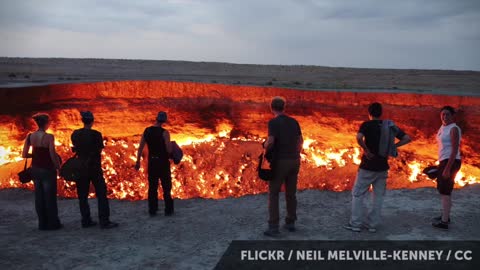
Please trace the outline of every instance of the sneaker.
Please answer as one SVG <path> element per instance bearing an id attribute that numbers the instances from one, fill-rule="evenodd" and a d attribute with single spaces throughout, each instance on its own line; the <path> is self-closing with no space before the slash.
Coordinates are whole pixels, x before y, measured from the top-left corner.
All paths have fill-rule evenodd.
<path id="1" fill-rule="evenodd" d="M 363 227 L 365 229 L 369 232 L 372 233 L 376 233 L 377 231 L 378 230 L 374 227 L 364 224 Z"/>
<path id="2" fill-rule="evenodd" d="M 432 218 L 432 222 L 438 222 L 442 221 L 442 216 L 439 216 Z M 447 224 L 449 224 L 451 221 L 449 217 Z"/>
<path id="3" fill-rule="evenodd" d="M 441 221 L 437 222 L 433 222 L 432 225 L 433 227 L 441 229 L 448 230 L 448 223 Z"/>
<path id="4" fill-rule="evenodd" d="M 91 220 L 90 220 L 86 222 L 82 222 L 82 228 L 87 228 L 92 227 L 97 225 L 97 222 L 95 222 Z"/>
<path id="5" fill-rule="evenodd" d="M 361 228 L 352 226 L 351 224 L 346 224 L 348 225 L 344 225 L 343 228 L 356 232 L 361 232 Z"/>
<path id="6" fill-rule="evenodd" d="M 290 232 L 295 232 L 296 230 L 295 224 L 293 223 L 286 223 L 284 226 L 284 228 Z"/>
<path id="7" fill-rule="evenodd" d="M 278 228 L 270 228 L 265 231 L 264 230 L 264 235 L 267 236 L 272 237 L 276 237 L 280 235 L 280 232 Z"/>
<path id="8" fill-rule="evenodd" d="M 109 229 L 114 228 L 119 226 L 119 224 L 114 222 L 108 221 L 109 222 L 100 225 L 100 228 L 103 229 Z"/>

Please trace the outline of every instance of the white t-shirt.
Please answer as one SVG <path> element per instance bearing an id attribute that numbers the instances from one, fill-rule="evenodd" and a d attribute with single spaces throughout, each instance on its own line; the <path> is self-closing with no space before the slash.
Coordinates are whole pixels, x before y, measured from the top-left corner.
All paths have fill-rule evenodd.
<path id="1" fill-rule="evenodd" d="M 444 159 L 449 159 L 452 151 L 452 144 L 450 134 L 451 129 L 454 128 L 458 128 L 459 138 L 458 137 L 459 143 L 459 147 L 457 151 L 456 158 L 454 159 L 461 159 L 460 154 L 460 147 L 461 133 L 461 129 L 454 123 L 452 123 L 446 126 L 442 125 L 438 131 L 436 137 L 439 148 L 438 151 L 439 161 L 446 160 Z"/>

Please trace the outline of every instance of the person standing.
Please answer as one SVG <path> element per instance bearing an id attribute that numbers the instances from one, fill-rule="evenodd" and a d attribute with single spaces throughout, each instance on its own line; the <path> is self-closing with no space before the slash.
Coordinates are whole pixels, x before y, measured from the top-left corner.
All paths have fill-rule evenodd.
<path id="1" fill-rule="evenodd" d="M 352 192 L 352 211 L 350 221 L 344 228 L 349 230 L 360 232 L 363 226 L 367 227 L 369 232 L 375 232 L 381 220 L 381 210 L 384 196 L 386 189 L 386 180 L 388 176 L 388 156 L 395 152 L 396 157 L 396 148 L 411 142 L 411 138 L 389 120 L 381 120 L 382 110 L 382 104 L 375 102 L 368 106 L 369 120 L 362 123 L 356 137 L 357 142 L 363 150 L 361 161 L 355 182 Z M 368 193 L 370 186 L 372 186 L 372 199 L 373 203 L 372 208 L 368 215 L 366 221 L 364 213 L 365 209 L 364 200 Z M 401 140 L 396 143 L 394 142 L 395 138 Z"/>
<path id="2" fill-rule="evenodd" d="M 170 134 L 167 130 L 163 128 L 163 124 L 167 121 L 167 114 L 163 111 L 158 113 L 155 124 L 145 129 L 142 136 L 137 154 L 137 159 L 135 167 L 137 171 L 140 169 L 140 163 L 145 144 L 147 144 L 148 150 L 148 180 L 149 184 L 148 193 L 148 210 L 151 217 L 155 216 L 158 209 L 158 179 L 160 178 L 163 191 L 163 196 L 165 205 L 164 216 L 170 216 L 174 214 L 174 203 L 171 194 L 172 182 L 170 164 L 169 158 L 172 152 L 172 145 L 170 139 Z"/>
<path id="3" fill-rule="evenodd" d="M 38 130 L 28 135 L 25 142 L 22 154 L 22 158 L 32 158 L 31 169 L 34 184 L 35 202 L 35 207 L 38 217 L 38 226 L 39 230 L 57 230 L 63 227 L 58 217 L 57 196 L 57 171 L 60 167 L 60 161 L 55 150 L 54 142 L 55 140 L 53 135 L 46 132 L 50 123 L 48 114 L 37 114 L 32 117 L 38 126 Z M 32 154 L 29 154 L 30 147 L 32 147 Z"/>
<path id="4" fill-rule="evenodd" d="M 454 185 L 454 179 L 461 166 L 460 146 L 461 136 L 461 130 L 454 121 L 455 109 L 450 106 L 444 106 L 440 112 L 440 117 L 442 124 L 437 133 L 436 138 L 438 145 L 438 159 L 439 161 L 437 183 L 437 189 L 441 195 L 442 211 L 441 216 L 433 218 L 432 226 L 441 229 L 448 229 L 450 221 L 450 213 L 452 205 L 451 195 Z"/>
<path id="5" fill-rule="evenodd" d="M 90 208 L 88 202 L 88 197 L 90 182 L 94 185 L 96 195 L 98 202 L 98 215 L 101 229 L 110 229 L 118 226 L 118 223 L 111 222 L 109 217 L 110 213 L 109 203 L 107 197 L 107 189 L 101 165 L 101 153 L 104 147 L 102 135 L 99 131 L 92 129 L 94 118 L 93 114 L 89 111 L 83 111 L 80 113 L 84 127 L 76 130 L 72 133 L 71 138 L 73 146 L 72 150 L 77 154 L 78 158 L 82 160 L 85 165 L 85 169 L 76 183 L 80 209 L 82 219 L 81 223 L 83 228 L 94 227 L 97 223 L 92 220 L 90 212 Z"/>
<path id="6" fill-rule="evenodd" d="M 285 220 L 285 227 L 288 231 L 295 232 L 295 223 L 297 219 L 296 209 L 297 205 L 296 190 L 297 192 L 297 181 L 300 165 L 300 153 L 303 143 L 303 139 L 301 129 L 299 123 L 293 118 L 285 114 L 285 108 L 286 102 L 284 98 L 280 97 L 274 97 L 271 102 L 271 110 L 275 117 L 268 122 L 268 138 L 264 145 L 266 151 L 272 153 L 273 159 L 271 162 L 271 168 L 273 172 L 273 179 L 268 182 L 269 186 L 269 193 L 268 208 L 269 212 L 268 229 L 263 233 L 267 236 L 274 237 L 280 234 L 279 227 L 279 194 L 283 183 L 285 183 L 285 194 L 287 213 Z"/>

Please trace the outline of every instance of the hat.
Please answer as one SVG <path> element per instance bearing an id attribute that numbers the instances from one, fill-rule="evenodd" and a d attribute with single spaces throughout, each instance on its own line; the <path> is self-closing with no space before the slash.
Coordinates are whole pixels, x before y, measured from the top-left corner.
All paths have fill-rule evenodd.
<path id="1" fill-rule="evenodd" d="M 429 179 L 434 179 L 438 177 L 438 166 L 427 166 L 423 171 L 423 173 L 427 175 Z"/>
<path id="2" fill-rule="evenodd" d="M 162 123 L 167 121 L 167 116 L 166 112 L 160 111 L 157 115 L 156 121 L 157 120 L 158 122 L 162 122 Z"/>
<path id="3" fill-rule="evenodd" d="M 81 114 L 81 118 L 84 119 L 91 119 L 93 120 L 94 118 L 93 113 L 89 111 L 81 111 L 80 114 Z"/>

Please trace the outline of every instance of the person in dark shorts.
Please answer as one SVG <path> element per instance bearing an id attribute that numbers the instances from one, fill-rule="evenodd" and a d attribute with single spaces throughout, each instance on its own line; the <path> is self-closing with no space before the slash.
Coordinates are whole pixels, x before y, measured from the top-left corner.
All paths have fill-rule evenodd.
<path id="1" fill-rule="evenodd" d="M 102 134 L 98 131 L 93 129 L 94 117 L 90 111 L 81 111 L 81 117 L 84 127 L 76 130 L 72 133 L 71 138 L 73 146 L 72 150 L 77 154 L 78 158 L 84 162 L 85 166 L 84 172 L 80 175 L 80 179 L 76 182 L 80 209 L 82 219 L 81 223 L 83 228 L 94 227 L 97 223 L 91 219 L 90 208 L 88 202 L 88 198 L 90 182 L 93 184 L 98 202 L 98 215 L 101 229 L 110 229 L 118 226 L 119 223 L 111 222 L 109 217 L 110 213 L 109 203 L 107 197 L 107 189 L 101 165 L 101 153 L 104 146 Z"/>
<path id="2" fill-rule="evenodd" d="M 287 213 L 285 220 L 285 228 L 291 232 L 295 231 L 295 223 L 297 219 L 296 208 L 297 210 L 297 200 L 296 196 L 297 186 L 297 181 L 300 165 L 300 154 L 303 143 L 303 137 L 299 123 L 293 118 L 285 114 L 285 108 L 286 102 L 284 98 L 280 97 L 274 97 L 271 102 L 271 110 L 275 117 L 268 122 L 268 138 L 264 145 L 266 151 L 271 151 L 273 155 L 273 159 L 271 162 L 271 168 L 273 171 L 273 179 L 269 182 L 269 195 L 268 206 L 269 212 L 268 229 L 263 233 L 267 236 L 273 237 L 280 234 L 279 227 L 279 194 L 283 183 L 285 183 L 285 194 Z"/>
<path id="3" fill-rule="evenodd" d="M 376 232 L 377 227 L 381 221 L 381 210 L 384 196 L 386 189 L 386 180 L 388 176 L 389 165 L 388 164 L 388 157 L 392 151 L 388 148 L 393 148 L 395 153 L 397 148 L 410 142 L 412 140 L 402 130 L 395 126 L 391 120 L 381 120 L 382 110 L 382 104 L 375 102 L 368 106 L 369 120 L 362 123 L 356 137 L 358 143 L 363 150 L 361 161 L 355 182 L 352 192 L 352 211 L 350 221 L 344 228 L 352 231 L 359 232 L 365 225 L 369 232 Z M 372 208 L 365 221 L 365 211 L 364 200 L 368 193 L 370 186 L 372 186 Z M 395 138 L 400 140 L 395 144 Z"/>
<path id="4" fill-rule="evenodd" d="M 38 226 L 39 230 L 56 230 L 63 227 L 58 217 L 57 196 L 57 171 L 60 167 L 60 161 L 55 150 L 54 142 L 55 140 L 53 135 L 46 132 L 50 123 L 48 114 L 37 114 L 32 117 L 38 126 L 38 130 L 28 135 L 25 141 L 22 156 L 25 158 L 32 158 L 31 169 L 34 184 L 35 206 L 38 218 Z M 30 147 L 32 147 L 32 154 L 29 154 Z"/>
<path id="5" fill-rule="evenodd" d="M 174 214 L 174 203 L 171 194 L 172 183 L 169 157 L 172 152 L 172 145 L 170 139 L 170 134 L 167 130 L 163 128 L 163 124 L 167 121 L 167 114 L 164 112 L 159 112 L 154 125 L 149 127 L 144 130 L 140 143 L 137 155 L 137 159 L 135 167 L 136 171 L 140 169 L 140 163 L 145 144 L 147 144 L 148 150 L 148 180 L 149 184 L 148 193 L 148 208 L 150 216 L 155 216 L 158 209 L 158 179 L 160 178 L 163 191 L 163 195 L 165 206 L 164 216 L 170 216 Z"/>
<path id="6" fill-rule="evenodd" d="M 455 109 L 450 106 L 444 106 L 440 112 L 440 116 L 442 124 L 437 133 L 436 138 L 438 145 L 438 159 L 439 161 L 437 183 L 437 189 L 441 195 L 442 209 L 442 216 L 434 217 L 432 225 L 433 227 L 447 230 L 450 222 L 450 213 L 452 204 L 451 195 L 454 185 L 454 180 L 461 166 L 460 146 L 461 136 L 461 129 L 455 124 L 454 119 Z"/>

